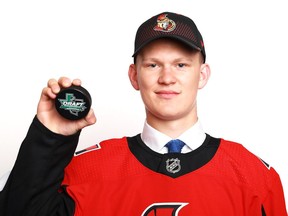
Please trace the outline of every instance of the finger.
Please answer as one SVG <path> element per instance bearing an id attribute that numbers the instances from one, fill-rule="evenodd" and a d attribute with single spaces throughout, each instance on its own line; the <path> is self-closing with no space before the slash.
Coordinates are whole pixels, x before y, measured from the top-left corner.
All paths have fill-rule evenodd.
<path id="1" fill-rule="evenodd" d="M 62 87 L 66 88 L 71 86 L 72 84 L 71 79 L 70 79 L 66 77 L 60 77 L 58 80 L 58 84 Z"/>
<path id="2" fill-rule="evenodd" d="M 59 93 L 60 89 L 60 87 L 57 80 L 55 79 L 49 79 L 47 84 L 48 88 L 50 88 L 52 92 L 52 93 L 56 94 Z"/>
<path id="3" fill-rule="evenodd" d="M 47 87 L 45 87 L 44 89 L 43 87 L 42 94 L 43 97 L 42 98 L 46 100 L 48 100 L 52 98 L 53 99 L 57 98 L 56 97 L 56 94 L 52 92 L 52 89 Z"/>
<path id="4" fill-rule="evenodd" d="M 80 86 L 82 84 L 81 80 L 77 78 L 78 79 L 74 79 L 72 82 L 73 85 Z"/>
<path id="5" fill-rule="evenodd" d="M 86 122 L 90 125 L 95 124 L 97 119 L 96 118 L 95 114 L 93 109 L 91 108 L 88 113 L 86 117 L 85 118 Z"/>
<path id="6" fill-rule="evenodd" d="M 94 113 L 93 109 L 90 109 L 88 114 L 87 115 L 84 119 L 79 120 L 79 125 L 78 125 L 80 129 L 83 129 L 85 127 L 96 123 L 96 117 Z"/>

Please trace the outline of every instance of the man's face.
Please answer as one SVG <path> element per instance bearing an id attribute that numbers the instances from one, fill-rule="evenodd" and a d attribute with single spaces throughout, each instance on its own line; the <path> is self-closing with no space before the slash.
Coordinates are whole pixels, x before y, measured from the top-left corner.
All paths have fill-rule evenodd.
<path id="1" fill-rule="evenodd" d="M 196 104 L 196 97 L 198 89 L 204 87 L 205 83 L 201 81 L 203 79 L 201 70 L 208 65 L 202 64 L 200 52 L 189 49 L 179 42 L 167 39 L 158 39 L 145 46 L 141 51 L 137 57 L 136 66 L 134 64 L 134 82 L 131 81 L 134 88 L 140 91 L 142 99 L 145 105 L 148 123 L 153 125 L 153 121 L 164 121 L 179 120 L 196 121 L 197 117 Z"/>

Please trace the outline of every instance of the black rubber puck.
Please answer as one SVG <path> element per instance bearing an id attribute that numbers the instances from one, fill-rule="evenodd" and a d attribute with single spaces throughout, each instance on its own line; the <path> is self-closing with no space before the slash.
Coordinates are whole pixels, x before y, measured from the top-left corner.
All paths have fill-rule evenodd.
<path id="1" fill-rule="evenodd" d="M 65 118 L 71 120 L 78 120 L 84 118 L 88 113 L 90 109 L 92 102 L 91 96 L 87 90 L 81 86 L 76 86 L 72 85 L 71 87 L 61 89 L 61 90 L 57 95 L 56 99 L 55 100 L 55 106 L 59 114 Z"/>

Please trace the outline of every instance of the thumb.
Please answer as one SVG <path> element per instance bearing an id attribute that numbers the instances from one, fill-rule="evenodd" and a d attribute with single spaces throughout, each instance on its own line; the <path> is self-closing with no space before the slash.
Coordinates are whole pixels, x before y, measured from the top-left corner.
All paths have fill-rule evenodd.
<path id="1" fill-rule="evenodd" d="M 86 117 L 80 120 L 79 121 L 79 127 L 82 129 L 87 126 L 95 124 L 97 119 L 96 118 L 95 114 L 93 109 L 91 108 L 88 113 Z"/>

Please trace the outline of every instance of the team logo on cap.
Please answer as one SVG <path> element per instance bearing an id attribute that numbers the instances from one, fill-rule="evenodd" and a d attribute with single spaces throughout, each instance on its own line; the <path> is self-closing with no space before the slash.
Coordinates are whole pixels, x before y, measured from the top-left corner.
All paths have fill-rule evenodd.
<path id="1" fill-rule="evenodd" d="M 176 23 L 172 20 L 167 17 L 167 14 L 162 14 L 158 16 L 157 20 L 157 24 L 154 28 L 155 32 L 156 31 L 171 32 L 172 31 L 176 28 Z"/>
<path id="2" fill-rule="evenodd" d="M 175 173 L 179 172 L 181 169 L 180 160 L 177 158 L 174 158 L 166 160 L 166 170 L 169 172 L 174 174 Z"/>

